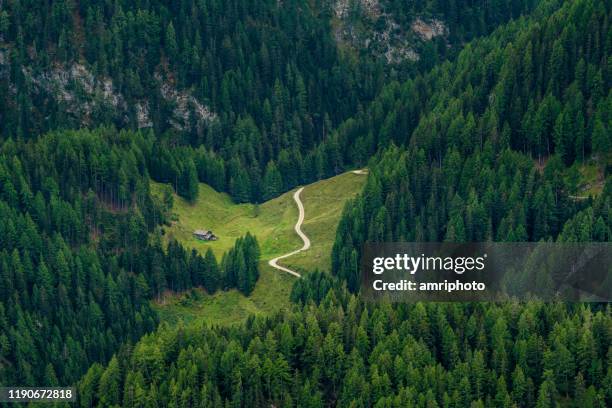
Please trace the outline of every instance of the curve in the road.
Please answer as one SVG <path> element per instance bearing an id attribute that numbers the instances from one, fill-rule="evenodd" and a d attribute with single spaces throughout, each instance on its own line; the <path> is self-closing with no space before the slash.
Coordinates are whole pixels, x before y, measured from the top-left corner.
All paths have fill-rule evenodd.
<path id="1" fill-rule="evenodd" d="M 278 265 L 277 262 L 282 259 L 289 257 L 298 253 L 309 249 L 311 245 L 310 240 L 306 235 L 302 232 L 301 227 L 303 223 L 305 214 L 304 209 L 303 203 L 301 202 L 300 195 L 304 188 L 304 186 L 295 192 L 293 196 L 294 200 L 298 206 L 299 214 L 298 220 L 294 228 L 299 237 L 301 238 L 304 244 L 301 248 L 291 252 L 272 259 L 268 262 L 270 266 L 274 268 L 288 273 L 297 277 L 301 277 L 301 275 L 297 272 L 288 268 Z"/>

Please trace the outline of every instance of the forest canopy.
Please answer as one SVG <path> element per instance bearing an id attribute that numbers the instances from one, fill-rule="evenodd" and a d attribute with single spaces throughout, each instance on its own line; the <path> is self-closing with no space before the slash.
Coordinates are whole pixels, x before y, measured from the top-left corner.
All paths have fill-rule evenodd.
<path id="1" fill-rule="evenodd" d="M 146 1 L 0 0 L 0 385 L 77 386 L 79 406 L 170 406 L 539 407 L 612 407 L 612 311 L 607 304 L 570 304 L 542 302 L 374 304 L 359 299 L 359 266 L 363 242 L 467 242 L 490 241 L 609 242 L 612 237 L 612 141 L 611 2 L 604 0 L 404 0 L 212 0 Z M 219 260 L 211 250 L 200 252 L 163 234 L 172 221 L 173 191 L 191 203 L 199 199 L 199 182 L 230 195 L 235 203 L 261 203 L 296 187 L 367 165 L 365 189 L 346 204 L 335 233 L 329 271 L 309 271 L 293 285 L 288 309 L 227 326 L 161 324 L 154 302 L 200 287 L 205 296 L 232 289 L 251 296 L 260 277 L 261 250 L 254 231 L 244 234 Z M 401 62 L 347 40 L 363 35 L 369 44 L 399 38 L 407 50 Z M 151 193 L 151 180 L 168 186 L 161 198 Z"/>

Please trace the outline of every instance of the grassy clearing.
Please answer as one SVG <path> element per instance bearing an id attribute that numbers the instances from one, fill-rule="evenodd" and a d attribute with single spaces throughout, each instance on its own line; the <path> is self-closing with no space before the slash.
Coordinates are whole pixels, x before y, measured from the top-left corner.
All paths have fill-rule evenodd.
<path id="1" fill-rule="evenodd" d="M 581 166 L 579 170 L 581 175 L 581 182 L 579 186 L 580 194 L 586 196 L 597 196 L 603 191 L 604 179 L 603 173 L 600 167 L 593 163 L 589 163 L 589 164 Z"/>
<path id="2" fill-rule="evenodd" d="M 604 168 L 594 160 L 591 160 L 585 163 L 576 163 L 566 171 L 566 181 L 571 185 L 575 185 L 576 191 L 571 197 L 578 200 L 582 200 L 591 197 L 596 197 L 602 193 L 605 182 Z"/>
<path id="3" fill-rule="evenodd" d="M 287 274 L 282 274 L 268 267 L 266 262 L 262 262 L 262 270 L 260 278 L 253 293 L 248 298 L 235 289 L 225 292 L 218 292 L 211 296 L 200 289 L 166 298 L 162 304 L 155 303 L 154 307 L 159 314 L 161 320 L 173 324 L 181 321 L 185 323 L 196 322 L 202 322 L 212 325 L 229 325 L 242 322 L 250 315 L 261 315 L 270 314 L 279 310 L 289 307 L 289 295 L 295 278 Z"/>
<path id="4" fill-rule="evenodd" d="M 237 238 L 249 232 L 257 236 L 261 248 L 262 256 L 260 267 L 261 275 L 254 291 L 248 298 L 236 291 L 220 292 L 210 296 L 200 290 L 168 297 L 163 303 L 154 305 L 162 320 L 170 323 L 200 321 L 212 324 L 230 324 L 242 321 L 252 314 L 267 314 L 289 307 L 289 293 L 296 278 L 270 267 L 267 260 L 302 247 L 302 242 L 293 229 L 298 216 L 297 207 L 293 199 L 293 190 L 260 205 L 233 203 L 227 194 L 217 192 L 206 184 L 201 184 L 198 198 L 193 204 L 175 195 L 173 211 L 178 219 L 170 227 L 166 227 L 166 239 L 173 237 L 189 248 L 194 248 L 204 253 L 210 246 L 220 261 L 224 252 L 231 248 Z M 350 172 L 306 186 L 301 196 L 305 209 L 305 219 L 302 229 L 313 243 L 309 250 L 278 262 L 283 265 L 301 272 L 307 272 L 316 269 L 329 270 L 331 250 L 337 226 L 345 201 L 360 192 L 367 176 Z M 220 238 L 216 241 L 206 242 L 193 238 L 192 232 L 197 229 L 211 230 Z M 154 194 L 160 194 L 163 185 L 153 183 L 151 187 Z"/>
<path id="5" fill-rule="evenodd" d="M 298 214 L 297 208 L 292 198 L 293 191 L 286 193 L 281 196 L 260 205 L 246 204 L 234 204 L 228 194 L 217 192 L 206 184 L 200 184 L 198 198 L 193 204 L 175 194 L 173 212 L 179 218 L 172 226 L 166 228 L 166 235 L 168 239 L 173 237 L 188 247 L 197 249 L 204 253 L 210 246 L 218 259 L 234 245 L 236 239 L 250 232 L 256 235 L 262 251 L 262 259 L 266 260 L 283 253 L 288 252 L 301 244 L 301 240 L 293 232 L 293 227 Z M 211 230 L 218 236 L 218 240 L 209 242 L 199 241 L 191 235 L 195 229 Z M 161 191 L 161 184 L 153 184 L 151 189 L 155 193 Z"/>

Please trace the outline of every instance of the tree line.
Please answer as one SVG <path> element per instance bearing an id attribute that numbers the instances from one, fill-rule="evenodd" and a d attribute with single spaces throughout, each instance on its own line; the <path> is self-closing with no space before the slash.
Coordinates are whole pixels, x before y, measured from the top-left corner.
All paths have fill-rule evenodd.
<path id="1" fill-rule="evenodd" d="M 34 138 L 50 129 L 106 125 L 134 129 L 139 127 L 137 105 L 146 106 L 153 130 L 160 143 L 171 147 L 204 145 L 222 158 L 226 167 L 248 173 L 255 169 L 261 178 L 269 160 L 282 161 L 283 150 L 293 155 L 293 148 L 305 155 L 330 133 L 335 124 L 352 114 L 360 102 L 371 99 L 382 85 L 381 64 L 368 60 L 358 64 L 342 57 L 337 49 L 330 25 L 330 5 L 325 1 L 309 2 L 294 0 L 281 6 L 275 1 L 254 2 L 242 0 L 220 1 L 137 2 L 122 0 L 110 3 L 61 1 L 51 3 L 37 0 L 29 3 L 7 2 L 0 15 L 0 40 L 2 55 L 0 74 L 0 96 L 1 134 L 13 137 Z M 70 97 L 64 100 L 39 83 L 37 75 L 43 74 L 41 81 L 52 81 L 50 73 L 59 67 L 67 73 L 74 64 L 82 64 L 93 77 L 93 97 L 77 84 L 66 84 Z M 198 123 L 194 105 L 184 112 L 186 125 L 179 129 L 171 124 L 176 103 L 163 96 L 167 86 L 186 92 L 215 114 L 215 120 Z M 127 112 L 105 98 L 109 91 L 123 97 Z M 78 104 L 87 105 L 85 118 L 75 113 Z M 111 81 L 111 89 L 104 88 L 106 79 Z M 249 192 L 250 200 L 259 197 Z M 49 82 L 49 88 L 60 86 Z"/>
<path id="2" fill-rule="evenodd" d="M 565 175 L 561 157 L 556 156 L 550 159 L 542 171 L 538 170 L 529 156 L 507 149 L 496 157 L 489 149 L 463 158 L 456 149 L 449 149 L 441 164 L 428 162 L 424 150 L 415 148 L 407 149 L 391 147 L 371 162 L 368 180 L 362 193 L 346 205 L 339 223 L 332 252 L 332 272 L 347 281 L 350 290 L 358 291 L 360 282 L 361 243 L 366 242 L 442 242 L 477 242 L 492 241 L 515 242 L 558 240 L 572 242 L 610 241 L 612 237 L 612 180 L 609 176 L 601 192 L 595 199 L 579 200 L 570 195 L 575 187 Z"/>

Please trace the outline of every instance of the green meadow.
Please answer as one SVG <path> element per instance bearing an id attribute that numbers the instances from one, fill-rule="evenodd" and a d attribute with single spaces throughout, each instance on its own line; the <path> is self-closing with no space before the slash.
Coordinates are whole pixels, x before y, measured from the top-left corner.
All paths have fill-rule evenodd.
<path id="1" fill-rule="evenodd" d="M 165 227 L 165 239 L 175 238 L 188 248 L 194 248 L 203 253 L 210 247 L 219 260 L 225 252 L 231 248 L 237 238 L 249 232 L 257 237 L 261 249 L 260 278 L 253 293 L 248 298 L 235 290 L 208 295 L 199 288 L 185 293 L 168 296 L 154 305 L 162 320 L 170 323 L 200 321 L 212 324 L 230 324 L 242 321 L 252 314 L 268 314 L 289 306 L 289 296 L 295 277 L 270 267 L 267 260 L 302 247 L 302 242 L 293 229 L 299 214 L 293 196 L 295 189 L 262 204 L 235 204 L 227 194 L 218 192 L 205 184 L 200 184 L 198 199 L 191 203 L 175 194 L 173 210 L 174 220 L 171 226 Z M 332 178 L 307 185 L 301 195 L 305 210 L 305 218 L 302 229 L 312 242 L 309 250 L 279 261 L 282 265 L 303 273 L 316 269 L 329 270 L 331 252 L 336 230 L 345 202 L 360 192 L 366 180 L 367 175 L 348 172 Z M 217 237 L 217 241 L 199 241 L 191 235 L 195 229 L 212 230 Z M 151 187 L 154 194 L 160 194 L 163 186 L 153 182 Z"/>

